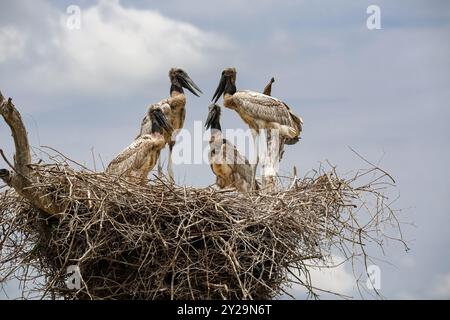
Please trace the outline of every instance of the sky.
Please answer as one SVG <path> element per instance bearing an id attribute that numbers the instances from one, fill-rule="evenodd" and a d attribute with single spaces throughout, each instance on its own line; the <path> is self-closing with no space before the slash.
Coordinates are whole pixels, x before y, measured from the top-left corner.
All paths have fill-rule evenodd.
<path id="1" fill-rule="evenodd" d="M 399 197 L 395 204 L 406 222 L 403 231 L 411 250 L 407 252 L 399 244 L 387 243 L 384 256 L 373 252 L 388 262 L 380 264 L 381 292 L 387 299 L 450 299 L 450 207 L 450 171 L 447 166 L 450 161 L 447 126 L 450 114 L 450 2 L 443 0 L 367 0 L 229 1 L 142 1 L 120 0 L 88 1 L 0 0 L 0 89 L 4 95 L 12 97 L 27 125 L 30 141 L 33 147 L 48 145 L 93 168 L 93 152 L 98 171 L 135 138 L 147 106 L 169 96 L 168 70 L 175 66 L 184 68 L 205 94 L 199 98 L 187 93 L 185 129 L 193 133 L 197 122 L 206 120 L 208 106 L 223 69 L 232 66 L 238 68 L 237 88 L 261 91 L 272 75 L 276 79 L 272 94 L 286 102 L 305 120 L 301 143 L 287 147 L 280 172 L 288 173 L 296 166 L 302 176 L 328 159 L 343 174 L 366 166 L 348 147 L 355 149 L 367 159 L 377 163 L 395 177 L 397 185 L 393 195 Z M 351 268 L 345 264 L 330 271 L 313 270 L 313 280 L 322 286 L 357 298 Z M 207 164 L 175 164 L 175 175 L 177 183 L 198 186 L 212 185 L 214 177 Z M 13 147 L 8 127 L 2 122 L 0 126 L 0 147 L 12 159 Z M 366 23 L 370 4 L 380 7 L 381 29 L 369 30 Z M 242 121 L 230 110 L 223 110 L 222 128 L 244 128 Z M 80 29 L 69 29 L 67 7 L 75 5 L 81 9 Z M 17 298 L 17 283 L 10 282 L 0 298 Z M 291 292 L 300 300 L 305 294 L 295 285 Z M 1 159 L 0 167 L 7 167 Z"/>

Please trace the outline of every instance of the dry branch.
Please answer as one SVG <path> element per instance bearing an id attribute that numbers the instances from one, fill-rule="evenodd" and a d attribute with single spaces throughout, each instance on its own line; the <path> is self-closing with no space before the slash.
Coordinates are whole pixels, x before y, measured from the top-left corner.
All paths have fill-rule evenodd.
<path id="1" fill-rule="evenodd" d="M 40 193 L 40 190 L 33 189 L 34 193 L 30 191 L 30 187 L 34 182 L 33 172 L 30 171 L 31 159 L 30 148 L 26 129 L 20 114 L 12 102 L 10 97 L 7 101 L 0 91 L 0 113 L 11 130 L 15 147 L 14 166 L 11 168 L 13 173 L 6 169 L 0 169 L 0 178 L 7 184 L 18 192 L 22 196 L 30 201 L 35 206 L 44 212 L 51 215 L 63 212 L 63 208 L 56 206 L 52 199 L 50 199 L 44 194 Z M 3 152 L 1 152 L 3 157 Z"/>
<path id="2" fill-rule="evenodd" d="M 292 281 L 290 274 L 301 275 L 297 279 L 314 297 L 316 290 L 309 277 L 310 261 L 324 261 L 335 249 L 348 259 L 360 257 L 367 260 L 366 245 L 371 242 L 382 246 L 385 239 L 396 238 L 385 230 L 399 231 L 399 225 L 395 213 L 391 210 L 384 192 L 391 184 L 389 175 L 377 167 L 362 171 L 348 179 L 339 178 L 333 166 L 328 170 L 321 169 L 302 179 L 289 180 L 287 189 L 277 192 L 241 194 L 229 191 L 173 185 L 158 177 L 146 186 L 134 185 L 110 175 L 92 172 L 81 166 L 73 168 L 75 162 L 59 154 L 48 163 L 31 164 L 26 131 L 20 116 L 10 100 L 6 101 L 1 97 L 0 112 L 11 129 L 15 143 L 16 153 L 13 171 L 0 170 L 0 177 L 9 185 L 0 194 L 0 285 L 13 277 L 20 277 L 25 292 L 28 284 L 35 286 L 40 296 L 50 298 L 99 299 L 268 299 L 279 295 Z M 82 276 L 81 290 L 69 290 L 65 284 L 67 266 L 78 265 Z M 36 284 L 37 278 L 44 280 Z"/>
<path id="3" fill-rule="evenodd" d="M 171 185 L 158 178 L 145 187 L 134 185 L 105 174 L 74 170 L 65 163 L 35 165 L 31 167 L 36 176 L 35 188 L 47 193 L 61 206 L 67 208 L 64 215 L 59 218 L 45 219 L 28 201 L 12 190 L 8 190 L 1 194 L 0 217 L 0 245 L 4 254 L 0 262 L 0 276 L 13 274 L 26 263 L 47 279 L 38 292 L 51 296 L 82 299 L 267 299 L 279 295 L 290 282 L 289 272 L 296 269 L 302 277 L 304 287 L 314 294 L 313 284 L 308 281 L 309 264 L 312 259 L 324 261 L 335 248 L 348 258 L 362 255 L 364 246 L 369 242 L 381 243 L 385 227 L 396 223 L 379 189 L 380 176 L 376 177 L 377 184 L 355 185 L 359 178 L 345 180 L 338 178 L 335 171 L 320 171 L 312 176 L 299 180 L 286 190 L 274 193 L 244 195 L 236 193 Z M 79 265 L 83 279 L 82 288 L 78 291 L 68 290 L 64 282 L 68 265 Z M 368 211 L 363 209 L 370 199 L 376 204 Z"/>

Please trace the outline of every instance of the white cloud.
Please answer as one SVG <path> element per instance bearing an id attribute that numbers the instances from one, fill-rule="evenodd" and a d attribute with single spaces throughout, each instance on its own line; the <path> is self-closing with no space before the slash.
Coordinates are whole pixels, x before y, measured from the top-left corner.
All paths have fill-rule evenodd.
<path id="1" fill-rule="evenodd" d="M 435 285 L 432 290 L 432 295 L 437 298 L 442 299 L 450 299 L 450 271 L 449 273 L 439 276 L 437 281 Z"/>
<path id="2" fill-rule="evenodd" d="M 136 88 L 149 88 L 157 80 L 166 79 L 169 68 L 173 66 L 184 67 L 188 70 L 199 69 L 214 57 L 214 53 L 227 47 L 229 43 L 220 36 L 210 32 L 206 32 L 190 24 L 171 19 L 155 11 L 126 8 L 117 0 L 110 1 L 102 0 L 96 4 L 81 11 L 81 30 L 70 30 L 67 26 L 68 15 L 64 12 L 54 9 L 49 11 L 48 33 L 46 41 L 35 41 L 30 43 L 30 51 L 34 56 L 30 68 L 27 68 L 26 85 L 31 88 L 35 87 L 41 90 L 49 90 L 53 94 L 60 92 L 107 93 L 114 94 L 124 90 L 124 86 Z M 44 81 L 46 85 L 39 85 Z"/>
<path id="3" fill-rule="evenodd" d="M 7 26 L 0 29 L 0 63 L 6 62 L 8 60 L 21 57 L 23 53 L 25 46 L 25 36 L 18 31 L 14 28 Z"/>
<path id="4" fill-rule="evenodd" d="M 316 267 L 311 267 L 310 270 L 311 282 L 313 286 L 318 289 L 345 295 L 350 295 L 355 288 L 356 282 L 354 275 L 345 268 L 346 264 L 341 257 L 336 256 L 332 256 L 330 260 L 327 264 L 316 264 Z M 293 286 L 291 294 L 298 298 L 304 296 L 307 292 L 305 288 L 299 285 Z M 320 295 L 322 292 L 315 290 Z M 300 279 L 305 280 L 304 275 Z"/>

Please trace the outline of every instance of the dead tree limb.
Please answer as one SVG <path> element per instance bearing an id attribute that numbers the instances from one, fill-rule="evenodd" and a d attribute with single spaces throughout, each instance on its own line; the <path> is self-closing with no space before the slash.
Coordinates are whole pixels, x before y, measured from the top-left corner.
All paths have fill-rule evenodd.
<path id="1" fill-rule="evenodd" d="M 11 131 L 15 147 L 15 151 L 13 171 L 5 169 L 0 169 L 0 178 L 9 186 L 14 189 L 23 197 L 30 201 L 33 205 L 49 215 L 55 215 L 65 211 L 57 205 L 37 188 L 33 187 L 33 173 L 29 166 L 32 162 L 29 143 L 26 129 L 19 112 L 15 107 L 10 97 L 7 101 L 0 91 L 0 113 L 9 127 Z"/>

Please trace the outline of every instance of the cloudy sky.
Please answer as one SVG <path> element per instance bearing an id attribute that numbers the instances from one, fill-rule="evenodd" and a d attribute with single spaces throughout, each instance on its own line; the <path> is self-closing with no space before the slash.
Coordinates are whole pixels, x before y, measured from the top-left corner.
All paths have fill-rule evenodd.
<path id="1" fill-rule="evenodd" d="M 200 99 L 188 94 L 186 128 L 193 132 L 194 122 L 206 119 L 207 108 L 223 68 L 235 65 L 238 71 L 238 89 L 261 90 L 272 75 L 276 78 L 273 95 L 286 101 L 305 121 L 303 141 L 287 149 L 282 166 L 283 172 L 289 172 L 295 164 L 303 175 L 328 158 L 342 174 L 366 165 L 349 150 L 350 146 L 394 175 L 398 183 L 395 193 L 401 195 L 395 206 L 402 209 L 404 219 L 415 224 L 403 227 L 411 249 L 408 253 L 394 243 L 388 243 L 383 258 L 390 263 L 381 263 L 381 293 L 388 298 L 450 298 L 450 193 L 450 156 L 447 131 L 450 108 L 450 3 L 446 0 L 358 0 L 312 0 L 188 1 L 86 1 L 0 0 L 0 89 L 5 96 L 11 96 L 20 109 L 28 127 L 31 142 L 34 147 L 49 145 L 93 168 L 91 150 L 106 163 L 134 139 L 148 104 L 167 97 L 169 89 L 167 73 L 171 66 L 183 67 L 205 93 Z M 320 286 L 357 297 L 350 268 L 344 265 L 331 272 L 314 271 L 314 278 Z M 215 180 L 207 164 L 180 164 L 175 166 L 176 180 L 180 183 L 202 186 L 211 184 Z M 369 30 L 366 25 L 368 5 L 377 4 L 381 10 L 381 30 Z M 81 7 L 81 29 L 70 30 L 67 26 L 67 9 L 71 4 Z M 9 130 L 4 123 L 0 123 L 0 146 L 11 157 L 13 152 Z M 233 112 L 224 110 L 223 128 L 240 128 L 244 125 Z M 9 283 L 0 298 L 17 296 L 17 283 Z M 293 288 L 297 298 L 305 297 L 301 291 Z"/>

